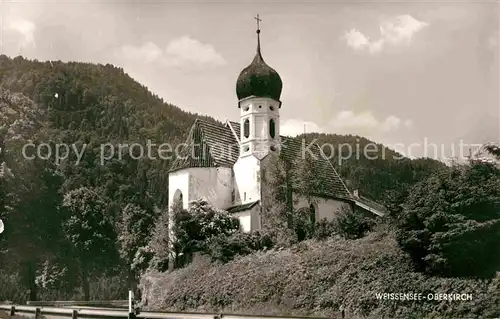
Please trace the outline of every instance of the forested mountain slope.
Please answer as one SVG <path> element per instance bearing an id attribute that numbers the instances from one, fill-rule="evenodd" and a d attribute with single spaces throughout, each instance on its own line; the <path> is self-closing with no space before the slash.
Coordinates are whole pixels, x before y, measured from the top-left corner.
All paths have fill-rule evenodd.
<path id="1" fill-rule="evenodd" d="M 9 254 L 10 260 L 0 257 L 0 267 L 11 267 L 13 274 L 20 274 L 32 294 L 36 294 L 37 286 L 50 284 L 49 275 L 57 272 L 48 266 L 47 261 L 58 264 L 61 272 L 68 277 L 60 286 L 71 290 L 71 267 L 83 267 L 75 261 L 75 252 L 67 242 L 75 239 L 60 226 L 70 218 L 62 203 L 73 204 L 67 194 L 82 187 L 93 189 L 89 194 L 103 196 L 106 208 L 104 218 L 115 228 L 106 238 L 116 239 L 124 211 L 138 209 L 149 218 L 141 231 L 146 235 L 151 228 L 151 222 L 167 205 L 167 175 L 171 160 L 132 159 L 127 151 L 118 159 L 118 155 L 100 165 L 100 145 L 108 143 L 121 144 L 138 142 L 145 147 L 148 140 L 155 144 L 167 143 L 174 144 L 182 142 L 190 126 L 198 115 L 187 112 L 164 101 L 126 74 L 123 69 L 108 65 L 98 65 L 86 63 L 39 62 L 17 57 L 13 59 L 0 55 L 0 163 L 5 162 L 12 173 L 11 177 L 0 176 L 0 217 L 6 222 L 6 230 L 0 239 L 0 254 Z M 357 189 L 368 197 L 382 201 L 386 192 L 413 184 L 444 165 L 434 160 L 386 159 L 395 153 L 386 149 L 386 156 L 375 160 L 353 156 L 339 164 L 336 156 L 332 157 L 332 162 L 352 190 Z M 52 144 L 52 152 L 56 143 L 74 144 L 78 150 L 82 150 L 82 145 L 87 144 L 81 163 L 75 165 L 78 156 L 71 150 L 69 157 L 60 163 L 54 163 L 54 159 L 23 160 L 22 151 L 27 142 Z M 363 138 L 330 134 L 308 134 L 307 139 L 318 138 L 319 143 L 351 144 L 371 142 Z M 107 258 L 110 263 L 105 269 L 117 269 L 123 266 L 122 260 Z M 89 242 L 95 243 L 102 238 L 85 228 Z M 99 262 L 91 270 L 101 275 L 103 263 Z M 210 117 L 202 116 L 206 121 L 217 121 Z M 35 277 L 44 283 L 35 285 Z M 81 248 L 90 252 L 91 246 Z M 138 238 L 139 245 L 145 238 Z"/>
<path id="2" fill-rule="evenodd" d="M 40 62 L 27 60 L 21 57 L 11 59 L 2 55 L 0 59 L 0 86 L 8 91 L 21 93 L 34 102 L 44 115 L 36 117 L 49 131 L 48 136 L 51 140 L 72 143 L 83 141 L 94 145 L 113 142 L 121 143 L 130 142 L 146 143 L 148 139 L 156 143 L 167 142 L 173 144 L 181 142 L 190 126 L 198 115 L 186 112 L 175 106 L 167 103 L 127 75 L 123 69 L 109 65 L 97 65 L 85 63 Z M 435 169 L 444 166 L 440 162 L 428 159 L 393 159 L 403 157 L 377 143 L 378 154 L 377 159 L 367 159 L 362 153 L 359 157 L 355 149 L 361 149 L 367 144 L 372 142 L 360 136 L 307 133 L 306 139 L 317 138 L 320 144 L 328 143 L 343 151 L 344 160 L 339 160 L 339 154 L 332 155 L 332 161 L 351 189 L 359 189 L 363 193 L 375 199 L 382 200 L 384 191 L 399 187 L 402 182 L 412 184 L 426 176 Z M 152 193 L 161 196 L 160 203 L 165 203 L 166 178 L 165 174 L 170 162 L 160 161 L 154 164 L 145 160 L 139 166 L 143 167 L 148 181 L 156 185 L 147 185 Z M 94 184 L 103 181 L 103 173 L 96 168 L 84 179 L 82 171 L 73 172 L 75 182 L 66 182 L 68 189 L 84 182 Z M 345 160 L 347 148 L 338 145 L 349 144 L 355 152 Z M 215 121 L 213 118 L 202 116 L 208 120 Z M 122 174 L 128 176 L 127 169 Z M 330 156 L 326 147 L 325 154 Z M 161 192 L 155 188 L 161 186 Z"/>
<path id="3" fill-rule="evenodd" d="M 32 101 L 33 112 L 38 112 L 34 119 L 44 128 L 45 136 L 43 142 L 66 143 L 70 144 L 80 142 L 88 143 L 94 146 L 107 143 L 130 143 L 137 142 L 145 146 L 148 139 L 157 143 L 168 143 L 175 144 L 181 142 L 189 127 L 197 115 L 186 112 L 175 106 L 165 102 L 128 76 L 122 69 L 107 65 L 96 65 L 84 63 L 39 62 L 27 60 L 20 57 L 10 59 L 5 56 L 0 56 L 0 83 L 2 89 L 12 93 L 20 93 Z M 128 161 L 113 164 L 110 172 L 95 165 L 93 155 L 91 151 L 86 152 L 84 168 L 69 167 L 75 162 L 69 163 L 66 168 L 69 172 L 65 187 L 69 189 L 85 184 L 105 186 L 110 180 L 106 173 L 120 173 L 121 186 L 129 187 L 137 183 L 137 176 L 141 177 L 139 183 L 145 183 L 141 176 L 145 174 L 148 184 L 147 189 L 153 194 L 158 196 L 159 204 L 164 203 L 166 192 L 166 173 L 169 165 L 168 161 L 149 161 L 145 158 L 135 163 Z M 113 195 L 115 185 L 108 185 L 109 195 Z M 13 121 L 16 115 L 14 110 L 10 117 Z M 130 184 L 125 183 L 126 178 L 130 180 Z M 213 118 L 204 117 L 213 122 Z M 115 165 L 126 165 L 121 167 Z M 21 117 L 21 113 L 16 114 Z"/>
<path id="4" fill-rule="evenodd" d="M 384 203 L 387 192 L 410 186 L 428 177 L 432 172 L 445 167 L 445 163 L 429 158 L 410 159 L 395 151 L 379 143 L 374 142 L 360 136 L 317 133 L 309 133 L 304 136 L 307 141 L 316 140 L 319 145 L 324 145 L 323 150 L 326 156 L 330 159 L 340 175 L 344 178 L 349 189 L 358 189 L 362 194 Z"/>

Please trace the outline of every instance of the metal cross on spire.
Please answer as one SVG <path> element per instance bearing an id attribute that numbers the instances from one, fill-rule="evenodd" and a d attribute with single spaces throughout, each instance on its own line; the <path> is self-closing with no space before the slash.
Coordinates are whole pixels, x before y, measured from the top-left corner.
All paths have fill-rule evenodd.
<path id="1" fill-rule="evenodd" d="M 257 52 L 261 59 L 262 59 L 260 52 L 260 22 L 262 21 L 259 16 L 259 14 L 257 14 L 254 18 L 257 22 L 257 32 L 256 30 L 257 36 Z"/>
<path id="2" fill-rule="evenodd" d="M 257 21 L 257 32 L 260 32 L 260 22 L 263 21 L 259 18 L 259 14 L 257 14 L 256 17 L 253 18 Z"/>

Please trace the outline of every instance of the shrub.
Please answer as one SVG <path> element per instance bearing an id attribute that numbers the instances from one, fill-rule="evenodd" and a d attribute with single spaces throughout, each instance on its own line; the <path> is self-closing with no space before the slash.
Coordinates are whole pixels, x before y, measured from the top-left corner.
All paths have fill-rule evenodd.
<path id="1" fill-rule="evenodd" d="M 335 221 L 329 221 L 325 218 L 323 218 L 323 219 L 317 222 L 315 227 L 314 229 L 313 238 L 317 239 L 318 240 L 323 240 L 333 236 L 335 234 L 337 230 L 336 223 Z"/>
<path id="2" fill-rule="evenodd" d="M 207 202 L 203 200 L 191 202 L 189 210 L 179 210 L 174 213 L 173 218 L 173 235 L 175 239 L 173 245 L 173 249 L 177 255 L 176 266 L 181 267 L 190 261 L 194 252 L 203 252 L 207 244 L 213 237 L 224 236 L 230 236 L 240 231 L 240 224 L 238 219 L 230 215 L 225 211 L 214 208 Z"/>
<path id="3" fill-rule="evenodd" d="M 308 208 L 301 208 L 296 210 L 293 217 L 293 228 L 296 234 L 297 239 L 299 242 L 307 239 L 311 239 L 314 235 L 315 224 L 312 223 L 311 218 L 311 210 Z"/>
<path id="4" fill-rule="evenodd" d="M 375 224 L 374 220 L 365 216 L 359 211 L 342 208 L 341 212 L 336 216 L 335 223 L 336 232 L 343 237 L 347 239 L 357 239 L 362 237 L 369 231 L 370 231 Z"/>
<path id="5" fill-rule="evenodd" d="M 334 238 L 323 241 L 303 241 L 295 248 L 254 253 L 226 263 L 194 264 L 170 273 L 144 276 L 141 284 L 151 309 L 162 309 L 174 311 L 237 312 L 259 315 L 270 314 L 290 315 L 305 316 L 324 316 L 330 318 L 340 318 L 339 306 L 346 310 L 346 318 L 492 318 L 500 316 L 500 276 L 493 280 L 429 277 L 412 271 L 411 263 L 392 237 L 372 233 L 358 240 L 348 240 L 341 238 Z M 443 293 L 459 293 L 472 294 L 472 300 L 454 301 L 443 300 L 439 301 L 425 300 L 418 301 L 378 300 L 375 294 L 388 292 Z"/>
<path id="6" fill-rule="evenodd" d="M 154 250 L 148 245 L 147 246 L 141 247 L 137 250 L 135 254 L 131 264 L 130 263 L 130 268 L 135 272 L 139 274 L 143 274 L 147 269 L 151 267 L 154 269 L 158 270 L 159 266 L 158 259 L 159 259 L 155 254 Z M 165 268 L 161 270 L 166 270 Z"/>
<path id="7" fill-rule="evenodd" d="M 2 272 L 2 274 L 0 277 L 0 301 L 11 301 L 17 303 L 23 303 L 27 300 L 23 290 L 23 286 L 21 278 L 18 274 L 10 274 L 6 272 Z"/>
<path id="8" fill-rule="evenodd" d="M 272 235 L 270 233 L 255 231 L 250 233 L 237 233 L 230 236 L 221 235 L 210 238 L 204 250 L 204 253 L 210 256 L 213 261 L 227 262 L 233 259 L 238 255 L 243 256 L 259 250 L 265 250 L 273 247 L 274 243 Z"/>

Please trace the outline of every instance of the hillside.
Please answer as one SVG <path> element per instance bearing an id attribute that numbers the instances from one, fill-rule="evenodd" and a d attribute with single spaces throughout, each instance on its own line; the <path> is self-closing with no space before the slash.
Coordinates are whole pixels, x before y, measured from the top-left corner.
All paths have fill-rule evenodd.
<path id="1" fill-rule="evenodd" d="M 413 271 L 407 258 L 401 251 L 392 237 L 382 233 L 373 233 L 366 237 L 356 240 L 333 238 L 323 242 L 311 240 L 299 244 L 289 249 L 260 252 L 236 259 L 226 264 L 212 264 L 201 259 L 185 268 L 169 273 L 148 273 L 142 278 L 143 300 L 149 309 L 164 309 L 180 311 L 202 311 L 239 313 L 325 316 L 329 318 L 341 318 L 339 308 L 345 308 L 347 318 L 491 318 L 499 315 L 500 293 L 500 277 L 486 281 L 470 279 L 427 277 Z M 424 296 L 437 293 L 451 293 L 472 294 L 472 300 L 447 301 L 423 300 L 418 301 L 382 300 L 377 299 L 376 293 L 420 293 Z"/>
<path id="2" fill-rule="evenodd" d="M 116 245 L 126 211 L 138 211 L 145 217 L 132 223 L 141 225 L 141 234 L 133 245 L 143 246 L 160 212 L 167 208 L 168 188 L 167 174 L 172 160 L 153 160 L 143 157 L 138 160 L 125 153 L 122 158 L 114 157 L 100 165 L 100 144 L 139 143 L 146 146 L 148 140 L 155 144 L 183 142 L 184 136 L 197 116 L 164 101 L 127 75 L 124 70 L 110 65 L 33 61 L 18 57 L 11 59 L 2 55 L 0 61 L 0 145 L 3 151 L 0 155 L 0 163 L 4 161 L 13 175 L 7 179 L 0 177 L 0 218 L 6 222 L 6 230 L 0 238 L 0 267 L 10 275 L 0 277 L 0 298 L 12 298 L 5 282 L 13 285 L 18 299 L 28 298 L 23 291 L 28 291 L 32 299 L 40 297 L 38 292 L 50 294 L 47 298 L 58 299 L 82 298 L 79 289 L 81 282 L 73 276 L 76 270 L 95 278 L 94 298 L 102 297 L 106 288 L 111 299 L 119 297 L 126 287 L 122 274 L 127 265 L 117 247 L 112 247 L 112 253 L 98 258 L 90 269 L 84 269 L 75 254 L 103 248 L 97 243 L 103 238 Z M 412 185 L 444 165 L 434 160 L 390 160 L 384 159 L 374 160 L 353 156 L 339 166 L 334 156 L 331 160 L 351 189 L 359 189 L 361 193 L 376 200 L 383 201 L 387 192 L 399 190 L 405 185 Z M 86 240 L 94 245 L 80 247 L 73 234 L 65 233 L 62 225 L 72 219 L 62 202 L 71 203 L 68 193 L 83 188 L 92 196 L 102 196 L 98 201 L 106 203 L 102 220 L 96 220 L 95 228 L 106 222 L 113 226 L 104 233 L 95 233 L 85 217 L 77 225 L 84 225 Z M 22 158 L 22 146 L 31 141 L 36 144 L 49 143 L 53 148 L 56 143 L 75 144 L 76 148 L 88 145 L 79 164 L 75 165 L 78 156 L 73 152 L 60 163 L 54 163 L 54 158 L 29 161 Z M 318 136 L 321 142 L 336 144 L 348 143 L 355 147 L 357 137 L 323 134 Z M 207 116 L 202 117 L 208 121 L 217 121 Z M 365 144 L 371 141 L 361 139 Z"/>
<path id="3" fill-rule="evenodd" d="M 316 140 L 319 145 L 332 145 L 323 148 L 326 156 L 331 159 L 339 174 L 344 178 L 349 190 L 359 189 L 361 193 L 377 201 L 384 202 L 387 192 L 412 185 L 426 178 L 432 173 L 444 167 L 445 163 L 429 158 L 409 159 L 379 143 L 374 142 L 360 136 L 317 133 L 309 133 L 304 136 L 306 140 Z M 368 151 L 363 153 L 364 148 Z"/>
<path id="4" fill-rule="evenodd" d="M 33 106 L 43 112 L 36 117 L 38 122 L 47 129 L 50 140 L 71 143 L 82 141 L 93 144 L 114 142 L 121 143 L 138 141 L 145 144 L 148 139 L 155 143 L 167 142 L 175 144 L 183 141 L 184 135 L 194 120 L 199 115 L 186 112 L 175 106 L 167 103 L 127 75 L 123 69 L 107 65 L 96 65 L 85 63 L 40 62 L 27 60 L 20 57 L 10 59 L 3 55 L 0 58 L 0 76 L 1 88 L 11 92 L 20 93 L 34 102 Z M 413 184 L 426 176 L 432 171 L 444 165 L 440 162 L 428 159 L 410 160 L 411 159 L 392 160 L 398 154 L 378 144 L 379 148 L 378 160 L 370 160 L 355 154 L 339 165 L 338 155 L 332 157 L 332 162 L 346 181 L 351 190 L 358 189 L 364 194 L 377 200 L 383 200 L 385 191 L 399 188 L 401 183 Z M 166 197 L 165 174 L 170 164 L 167 160 L 153 162 L 145 160 L 138 166 L 145 167 L 145 174 L 150 182 L 147 187 L 160 206 L 164 205 Z M 345 136 L 333 134 L 307 134 L 307 139 L 318 138 L 318 142 L 335 145 L 350 144 L 355 151 L 357 143 L 363 147 L 372 141 L 356 136 Z M 83 183 L 96 184 L 104 183 L 103 174 L 99 174 L 99 168 L 89 169 L 84 173 L 88 176 L 83 178 L 84 172 L 78 170 L 69 175 L 78 175 L 73 182 L 66 183 L 66 188 L 71 189 Z M 112 190 L 119 186 L 110 186 L 109 196 L 116 197 Z M 206 120 L 215 121 L 212 117 L 203 116 Z"/>
<path id="5" fill-rule="evenodd" d="M 128 76 L 122 69 L 107 65 L 96 65 L 84 63 L 40 62 L 28 60 L 18 57 L 11 59 L 3 55 L 0 58 L 0 88 L 13 93 L 20 93 L 34 102 L 33 106 L 37 111 L 36 121 L 46 129 L 46 138 L 56 143 L 60 141 L 71 144 L 81 141 L 92 144 L 138 142 L 145 146 L 147 139 L 161 144 L 167 142 L 173 144 L 181 142 L 185 133 L 197 115 L 186 112 L 175 106 L 165 102 Z M 131 165 L 144 167 L 144 173 L 150 182 L 148 189 L 160 205 L 166 201 L 165 173 L 169 166 L 168 161 L 150 161 L 142 160 L 141 165 L 129 163 Z M 66 182 L 66 188 L 70 189 L 82 184 L 94 184 L 107 183 L 96 167 L 88 167 L 83 171 L 70 172 L 72 176 L 77 175 L 74 182 Z M 211 122 L 215 120 L 209 117 L 203 117 Z M 109 196 L 115 197 L 111 189 Z M 157 185 L 161 185 L 161 189 L 156 189 Z"/>

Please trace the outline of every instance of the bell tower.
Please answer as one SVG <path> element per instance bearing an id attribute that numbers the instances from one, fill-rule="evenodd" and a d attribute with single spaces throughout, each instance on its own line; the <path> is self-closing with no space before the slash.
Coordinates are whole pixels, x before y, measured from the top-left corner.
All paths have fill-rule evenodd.
<path id="1" fill-rule="evenodd" d="M 260 19 L 257 14 L 257 48 L 256 53 L 251 63 L 240 72 L 236 85 L 236 92 L 238 99 L 238 106 L 240 110 L 240 148 L 239 157 L 234 167 L 236 185 L 239 196 L 238 203 L 243 204 L 251 203 L 261 199 L 261 171 L 264 164 L 262 160 L 270 153 L 279 152 L 280 142 L 280 118 L 279 113 L 281 106 L 280 96 L 282 91 L 282 81 L 279 75 L 275 70 L 265 63 L 261 53 L 260 36 Z"/>
<path id="2" fill-rule="evenodd" d="M 261 53 L 260 38 L 260 21 L 262 21 L 257 14 L 257 50 L 254 58 L 250 65 L 243 69 L 238 78 L 236 88 L 236 92 L 239 100 L 241 133 L 240 140 L 240 157 L 244 157 L 253 155 L 259 159 L 263 158 L 270 152 L 277 152 L 280 144 L 279 137 L 279 111 L 281 107 L 280 97 L 282 89 L 282 82 L 278 73 L 265 63 Z"/>

